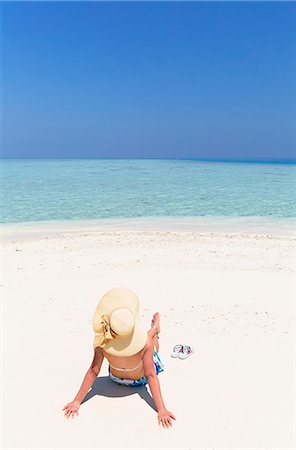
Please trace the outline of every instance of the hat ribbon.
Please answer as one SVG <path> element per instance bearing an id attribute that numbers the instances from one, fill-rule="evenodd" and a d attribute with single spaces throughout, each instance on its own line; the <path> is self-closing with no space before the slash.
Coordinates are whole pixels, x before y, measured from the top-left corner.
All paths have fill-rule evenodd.
<path id="1" fill-rule="evenodd" d="M 110 325 L 110 323 L 109 316 L 105 315 L 103 315 L 101 319 L 101 322 L 96 332 L 95 333 L 95 337 L 96 345 L 100 347 L 104 347 L 110 340 L 114 339 L 117 335 L 112 329 Z"/>

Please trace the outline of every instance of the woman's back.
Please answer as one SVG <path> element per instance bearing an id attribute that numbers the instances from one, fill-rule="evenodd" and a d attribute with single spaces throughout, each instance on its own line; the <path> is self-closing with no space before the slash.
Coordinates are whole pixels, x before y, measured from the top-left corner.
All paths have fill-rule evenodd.
<path id="1" fill-rule="evenodd" d="M 129 379 L 136 380 L 143 377 L 144 375 L 143 359 L 146 349 L 146 344 L 144 348 L 139 352 L 131 356 L 114 356 L 107 353 L 102 349 L 101 349 L 104 356 L 108 361 L 110 365 L 110 369 L 112 374 L 117 377 Z"/>

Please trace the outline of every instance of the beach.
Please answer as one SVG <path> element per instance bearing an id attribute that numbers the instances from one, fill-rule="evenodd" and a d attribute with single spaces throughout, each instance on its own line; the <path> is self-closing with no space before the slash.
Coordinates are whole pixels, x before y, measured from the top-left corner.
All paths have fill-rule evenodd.
<path id="1" fill-rule="evenodd" d="M 156 229 L 81 229 L 47 232 L 43 229 L 38 233 L 28 227 L 24 234 L 8 233 L 3 241 L 2 363 L 4 368 L 2 379 L 3 448 L 41 448 L 66 449 L 105 448 L 268 449 L 291 449 L 295 447 L 295 359 L 294 261 L 295 237 L 281 234 L 234 232 Z M 139 295 L 141 318 L 148 331 L 153 312 L 159 311 L 161 316 L 160 355 L 165 367 L 159 378 L 165 405 L 177 418 L 171 430 L 160 429 L 147 388 L 131 388 L 118 386 L 107 378 L 108 368 L 105 360 L 99 375 L 75 419 L 65 419 L 62 410 L 64 405 L 74 399 L 93 357 L 92 316 L 97 303 L 107 290 L 118 286 L 128 287 Z M 173 346 L 180 343 L 194 347 L 194 354 L 184 361 L 170 357 Z"/>

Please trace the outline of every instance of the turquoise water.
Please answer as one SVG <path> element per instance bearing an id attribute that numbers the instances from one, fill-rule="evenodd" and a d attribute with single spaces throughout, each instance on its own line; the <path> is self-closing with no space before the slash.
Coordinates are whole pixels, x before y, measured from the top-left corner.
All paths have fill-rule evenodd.
<path id="1" fill-rule="evenodd" d="M 217 217 L 258 217 L 291 218 L 296 216 L 295 209 L 296 166 L 283 164 L 263 164 L 204 162 L 188 160 L 147 160 L 125 159 L 120 160 L 94 159 L 20 159 L 18 160 L 2 160 L 1 165 L 2 193 L 2 223 L 13 223 L 37 221 L 68 220 L 87 220 L 104 218 L 151 217 Z"/>

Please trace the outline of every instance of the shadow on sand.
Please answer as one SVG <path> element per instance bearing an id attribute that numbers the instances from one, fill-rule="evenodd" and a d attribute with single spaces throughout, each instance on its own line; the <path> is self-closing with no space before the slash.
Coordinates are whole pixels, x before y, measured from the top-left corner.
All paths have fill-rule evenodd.
<path id="1" fill-rule="evenodd" d="M 84 403 L 96 395 L 115 398 L 116 397 L 123 397 L 133 395 L 137 393 L 151 408 L 157 411 L 154 403 L 153 399 L 149 393 L 146 386 L 135 386 L 137 387 L 124 386 L 117 384 L 111 380 L 108 376 L 103 376 L 97 378 L 93 384 L 91 390 L 87 394 L 81 403 Z"/>

